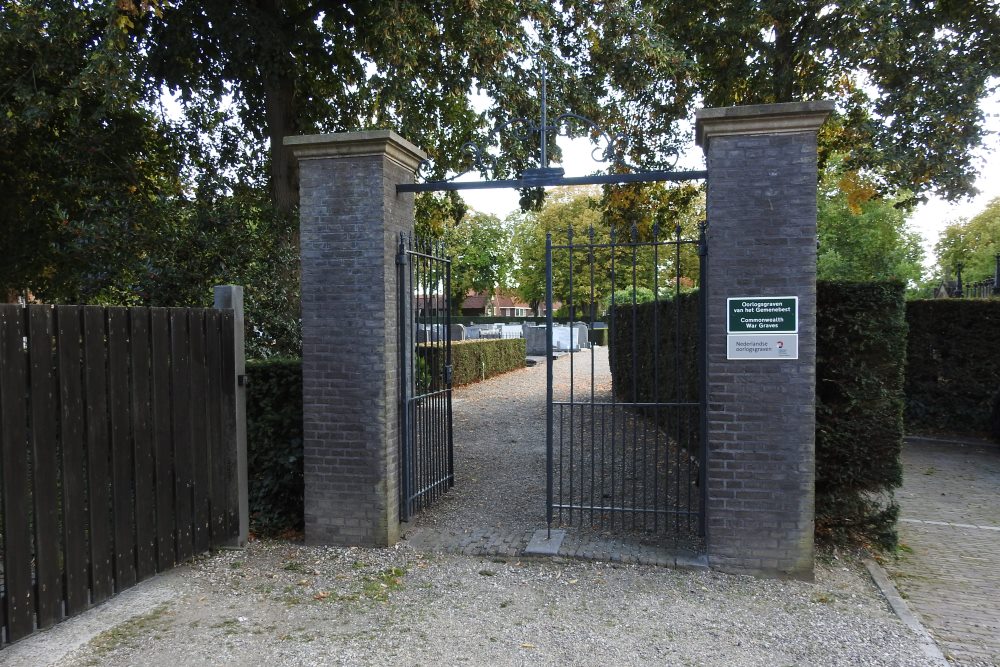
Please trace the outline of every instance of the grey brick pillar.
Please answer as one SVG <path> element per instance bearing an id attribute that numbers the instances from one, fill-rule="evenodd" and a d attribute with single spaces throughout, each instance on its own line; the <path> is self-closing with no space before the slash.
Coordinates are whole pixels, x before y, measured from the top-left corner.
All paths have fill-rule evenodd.
<path id="1" fill-rule="evenodd" d="M 815 361 L 817 130 L 834 107 L 831 102 L 823 101 L 698 110 L 696 118 L 697 140 L 706 153 L 708 171 L 707 346 L 708 353 L 706 535 L 711 567 L 726 571 L 804 578 L 813 577 L 815 431 Z M 727 298 L 798 296 L 798 359 L 727 359 Z"/>
<path id="2" fill-rule="evenodd" d="M 305 535 L 309 544 L 382 546 L 394 543 L 399 535 L 398 505 L 396 256 L 399 232 L 413 230 L 413 194 L 396 195 L 396 184 L 412 182 L 423 152 L 389 130 L 326 135 L 289 137 L 284 140 L 300 162 L 301 283 L 303 344 Z"/>

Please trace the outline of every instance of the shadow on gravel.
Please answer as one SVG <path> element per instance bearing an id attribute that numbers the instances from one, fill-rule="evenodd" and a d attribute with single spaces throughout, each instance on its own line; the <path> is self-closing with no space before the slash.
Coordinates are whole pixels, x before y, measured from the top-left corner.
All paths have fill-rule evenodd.
<path id="1" fill-rule="evenodd" d="M 551 527 L 568 529 L 558 555 L 567 556 L 676 566 L 679 555 L 684 563 L 696 565 L 704 547 L 696 534 L 698 505 L 697 468 L 689 465 L 688 454 L 653 420 L 622 407 L 595 409 L 565 408 L 555 418 L 563 420 L 562 442 L 554 442 L 556 504 L 565 506 Z M 543 363 L 454 390 L 455 486 L 439 502 L 404 525 L 404 537 L 416 550 L 502 556 L 521 556 L 535 530 L 546 528 L 546 367 Z M 606 347 L 575 354 L 571 372 L 569 354 L 554 363 L 554 388 L 557 400 L 572 393 L 599 402 L 609 402 L 611 381 Z"/>

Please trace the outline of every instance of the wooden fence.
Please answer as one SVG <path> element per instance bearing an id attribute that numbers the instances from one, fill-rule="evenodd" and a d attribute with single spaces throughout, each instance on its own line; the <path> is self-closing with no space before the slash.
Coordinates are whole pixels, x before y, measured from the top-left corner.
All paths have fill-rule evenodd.
<path id="1" fill-rule="evenodd" d="M 240 527 L 236 451 L 236 355 L 233 311 L 177 308 L 108 308 L 93 306 L 0 305 L 0 626 L 0 647 L 80 612 L 139 582 L 213 547 L 236 544 Z"/>

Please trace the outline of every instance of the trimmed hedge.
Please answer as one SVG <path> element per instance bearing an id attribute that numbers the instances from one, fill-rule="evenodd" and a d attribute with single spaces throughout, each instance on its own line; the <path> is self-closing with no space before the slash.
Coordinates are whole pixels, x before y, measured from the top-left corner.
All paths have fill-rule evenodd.
<path id="1" fill-rule="evenodd" d="M 869 284 L 820 282 L 817 289 L 816 504 L 817 536 L 837 541 L 851 540 L 874 541 L 888 547 L 895 544 L 895 522 L 898 510 L 891 491 L 901 483 L 900 455 L 903 433 L 903 373 L 906 351 L 906 325 L 902 283 Z M 675 301 L 667 301 L 657 304 L 642 304 L 635 307 L 635 328 L 630 305 L 617 310 L 610 354 L 615 392 L 621 400 L 652 400 L 654 315 L 658 315 L 660 378 L 674 378 Z M 681 346 L 687 351 L 681 358 L 682 399 L 698 401 L 698 326 L 697 293 L 681 295 Z M 639 371 L 635 377 L 631 376 L 633 331 Z"/>
<path id="2" fill-rule="evenodd" d="M 484 339 L 452 342 L 453 386 L 467 385 L 481 380 L 524 367 L 526 354 L 526 343 L 524 339 Z"/>
<path id="3" fill-rule="evenodd" d="M 670 300 L 616 306 L 611 321 L 609 356 L 614 393 L 619 400 L 627 402 L 665 402 L 672 401 L 699 402 L 699 352 L 701 344 L 699 333 L 698 292 L 689 292 Z M 687 410 L 682 424 L 676 422 L 677 410 L 656 410 L 661 426 L 672 432 L 679 425 L 684 440 L 681 444 L 694 453 L 699 448 L 697 438 L 699 417 L 697 410 Z M 675 344 L 679 333 L 681 354 L 677 356 Z M 659 396 L 655 394 L 655 379 L 659 379 L 660 389 Z M 676 327 L 678 308 L 681 321 L 681 330 Z M 659 344 L 655 345 L 654 332 L 659 332 Z"/>
<path id="4" fill-rule="evenodd" d="M 609 328 L 593 328 L 589 329 L 588 338 L 589 343 L 600 346 L 607 346 L 609 338 Z"/>
<path id="5" fill-rule="evenodd" d="M 980 435 L 990 433 L 997 434 L 992 425 L 993 410 L 1000 388 L 1000 301 L 981 299 L 936 299 L 908 301 L 906 316 L 910 329 L 906 376 L 906 425 L 909 430 L 940 431 Z"/>
<path id="6" fill-rule="evenodd" d="M 904 377 L 907 337 L 903 283 L 866 283 L 819 282 L 817 293 L 816 502 L 816 530 L 819 537 L 835 541 L 873 541 L 888 549 L 896 544 L 895 526 L 898 510 L 892 491 L 902 483 L 901 451 L 903 435 Z"/>
<path id="7" fill-rule="evenodd" d="M 291 530 L 302 531 L 304 518 L 302 368 L 300 359 L 269 359 L 247 361 L 248 490 L 251 530 L 257 535 L 270 536 Z"/>

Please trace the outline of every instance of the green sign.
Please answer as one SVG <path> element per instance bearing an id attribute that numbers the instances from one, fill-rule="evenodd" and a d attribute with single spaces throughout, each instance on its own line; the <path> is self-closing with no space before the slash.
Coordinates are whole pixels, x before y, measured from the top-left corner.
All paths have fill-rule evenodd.
<path id="1" fill-rule="evenodd" d="M 727 312 L 728 316 L 727 333 L 797 333 L 798 329 L 797 309 L 798 297 L 740 297 L 727 299 Z"/>

